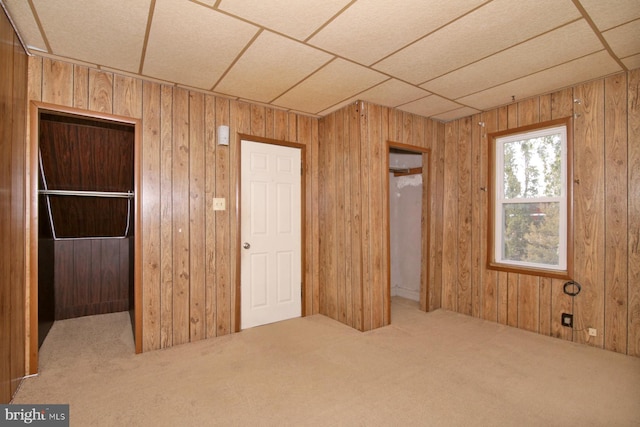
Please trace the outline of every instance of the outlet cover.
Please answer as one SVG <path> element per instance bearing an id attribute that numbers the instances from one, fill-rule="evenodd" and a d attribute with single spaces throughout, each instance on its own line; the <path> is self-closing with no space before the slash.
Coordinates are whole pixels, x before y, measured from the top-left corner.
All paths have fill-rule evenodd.
<path id="1" fill-rule="evenodd" d="M 571 314 L 566 313 L 562 313 L 561 322 L 563 327 L 568 327 L 572 328 L 573 326 L 573 315 Z"/>

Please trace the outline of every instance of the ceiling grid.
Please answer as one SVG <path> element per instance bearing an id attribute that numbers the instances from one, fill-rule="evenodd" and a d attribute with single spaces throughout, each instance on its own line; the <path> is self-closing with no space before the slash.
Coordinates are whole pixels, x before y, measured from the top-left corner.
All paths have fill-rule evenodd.
<path id="1" fill-rule="evenodd" d="M 67 0 L 0 0 L 30 53 L 114 71 L 308 115 L 322 116 L 359 99 L 443 121 L 453 120 L 531 96 L 547 93 L 614 73 L 640 67 L 640 4 L 635 0 L 408 0 L 401 2 L 377 0 L 114 0 L 108 2 Z"/>

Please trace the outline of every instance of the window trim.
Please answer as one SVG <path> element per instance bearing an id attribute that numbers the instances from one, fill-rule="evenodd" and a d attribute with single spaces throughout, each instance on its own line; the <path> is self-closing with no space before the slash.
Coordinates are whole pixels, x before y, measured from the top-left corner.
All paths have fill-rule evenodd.
<path id="1" fill-rule="evenodd" d="M 562 279 L 571 279 L 573 274 L 573 257 L 574 253 L 573 242 L 573 140 L 572 117 L 558 119 L 501 131 L 489 133 L 488 138 L 489 147 L 488 154 L 488 207 L 487 223 L 488 227 L 487 242 L 487 269 Z M 497 151 L 497 139 L 513 135 L 533 132 L 564 125 L 566 129 L 566 156 L 564 160 L 566 168 L 566 221 L 566 265 L 564 269 L 558 269 L 529 266 L 500 262 L 495 258 L 496 248 L 495 238 L 497 190 L 496 185 Z"/>

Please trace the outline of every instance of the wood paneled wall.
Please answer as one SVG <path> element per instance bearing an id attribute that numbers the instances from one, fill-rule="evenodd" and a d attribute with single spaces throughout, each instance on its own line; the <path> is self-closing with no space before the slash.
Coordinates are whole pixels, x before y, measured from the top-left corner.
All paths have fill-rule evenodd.
<path id="1" fill-rule="evenodd" d="M 58 240 L 54 242 L 54 252 L 53 256 L 55 260 L 54 275 L 55 320 L 59 320 L 84 316 L 125 311 L 129 311 L 129 298 L 133 265 L 130 249 L 133 249 L 133 237 L 125 238 L 80 239 Z"/>
<path id="2" fill-rule="evenodd" d="M 432 120 L 373 104 L 357 102 L 320 119 L 320 144 L 318 157 L 320 178 L 319 223 L 320 254 L 319 258 L 320 306 L 323 314 L 365 332 L 390 323 L 390 313 L 388 281 L 390 272 L 388 238 L 388 141 L 432 150 L 423 177 L 425 196 L 428 203 L 423 205 L 423 227 L 429 225 L 423 244 L 423 254 L 421 304 L 422 310 L 433 309 L 440 307 L 440 269 L 442 233 L 436 233 L 442 226 L 442 197 L 443 155 L 442 146 L 444 126 Z"/>
<path id="3" fill-rule="evenodd" d="M 443 229 L 442 302 L 443 308 L 539 333 L 640 357 L 640 69 L 530 99 L 445 124 L 444 215 L 446 219 Z M 582 292 L 574 298 L 563 293 L 563 280 L 486 270 L 487 193 L 480 188 L 488 186 L 487 133 L 574 115 L 574 184 L 573 188 L 574 230 L 574 279 L 582 285 Z M 574 330 L 561 326 L 562 312 L 574 313 Z M 588 335 L 587 328 L 596 328 L 598 335 L 594 337 Z"/>
<path id="4" fill-rule="evenodd" d="M 7 403 L 12 397 L 25 373 L 25 312 L 24 308 L 25 270 L 25 201 L 26 193 L 24 177 L 25 169 L 25 145 L 27 70 L 27 57 L 18 40 L 5 14 L 1 10 L 0 15 L 0 261 L 0 403 Z"/>
<path id="5" fill-rule="evenodd" d="M 238 144 L 234 137 L 239 133 L 276 140 L 300 143 L 306 145 L 306 222 L 305 309 L 307 314 L 318 313 L 317 248 L 318 227 L 316 214 L 318 181 L 317 170 L 318 119 L 172 86 L 40 57 L 29 57 L 29 99 L 87 110 L 103 112 L 141 119 L 143 136 L 141 161 L 142 215 L 141 227 L 142 249 L 142 284 L 143 352 L 230 333 L 238 328 L 238 314 L 235 309 L 238 224 L 236 193 L 238 174 Z M 232 137 L 230 146 L 216 146 L 216 127 L 228 124 Z M 213 197 L 227 198 L 227 211 L 213 211 Z"/>

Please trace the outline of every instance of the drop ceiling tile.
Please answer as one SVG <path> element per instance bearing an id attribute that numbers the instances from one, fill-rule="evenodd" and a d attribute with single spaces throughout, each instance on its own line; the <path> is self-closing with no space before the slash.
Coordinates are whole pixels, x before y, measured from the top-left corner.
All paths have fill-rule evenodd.
<path id="1" fill-rule="evenodd" d="M 384 75 L 342 59 L 336 59 L 277 99 L 272 103 L 283 107 L 308 112 L 314 114 L 327 109 L 334 105 L 354 96 L 386 79 Z"/>
<path id="2" fill-rule="evenodd" d="M 157 0 L 151 26 L 143 70 L 143 74 L 203 89 L 211 89 L 248 43 L 258 31 L 257 27 L 230 17 L 206 7 L 187 1 Z"/>
<path id="3" fill-rule="evenodd" d="M 385 0 L 358 0 L 309 40 L 309 43 L 365 65 L 369 65 L 425 35 L 486 1 L 487 0 L 432 0 L 427 3 L 423 0 L 404 0 L 400 2 Z"/>
<path id="4" fill-rule="evenodd" d="M 627 68 L 627 69 L 632 70 L 638 68 L 640 68 L 640 54 L 636 55 L 635 55 L 622 59 L 622 61 Z"/>
<path id="5" fill-rule="evenodd" d="M 46 52 L 47 50 L 46 44 L 38 28 L 37 23 L 29 5 L 29 3 L 23 0 L 4 0 L 5 5 L 14 23 L 19 30 L 19 34 L 28 49 Z"/>
<path id="6" fill-rule="evenodd" d="M 43 30 L 52 50 L 52 54 L 129 71 L 137 71 L 139 67 L 150 4 L 150 0 L 144 0 L 133 2 L 126 0 L 114 0 L 107 2 L 78 2 L 74 0 L 59 0 L 54 2 L 47 0 L 33 0 L 34 7 L 42 25 Z"/>
<path id="7" fill-rule="evenodd" d="M 376 64 L 374 68 L 415 84 L 420 84 L 475 61 L 557 27 L 581 16 L 571 0 L 544 0 L 517 2 L 510 0 L 494 0 L 464 17 L 426 37 Z"/>
<path id="8" fill-rule="evenodd" d="M 613 1 L 593 0 L 580 0 L 580 2 L 595 23 L 599 30 L 603 31 L 632 20 L 640 18 L 640 3 L 636 0 L 617 0 Z"/>
<path id="9" fill-rule="evenodd" d="M 439 121 L 446 122 L 457 119 L 470 116 L 474 114 L 480 113 L 480 111 L 469 107 L 464 107 L 457 109 L 433 116 L 431 118 Z"/>
<path id="10" fill-rule="evenodd" d="M 457 103 L 436 95 L 431 95 L 412 102 L 398 106 L 398 109 L 425 117 L 429 117 L 450 111 L 461 107 L 461 105 Z"/>
<path id="11" fill-rule="evenodd" d="M 284 92 L 333 58 L 331 55 L 290 39 L 268 31 L 263 31 L 213 90 L 217 92 L 231 94 L 244 98 L 264 102 L 268 102 L 279 96 Z"/>
<path id="12" fill-rule="evenodd" d="M 222 0 L 218 7 L 222 11 L 238 16 L 277 32 L 284 34 L 299 40 L 304 40 L 347 5 L 352 0 L 308 0 L 302 1 L 280 0 Z M 209 0 L 210 4 L 216 1 Z"/>
<path id="13" fill-rule="evenodd" d="M 510 103 L 513 95 L 517 101 L 536 95 L 552 92 L 573 85 L 577 82 L 582 82 L 621 71 L 620 67 L 605 50 L 575 60 L 508 83 L 458 99 L 458 102 L 480 110 L 485 110 Z"/>
<path id="14" fill-rule="evenodd" d="M 603 45 L 585 20 L 580 20 L 525 42 L 421 85 L 423 88 L 451 99 L 455 99 L 479 91 L 513 80 L 603 49 Z"/>
<path id="15" fill-rule="evenodd" d="M 407 103 L 431 94 L 424 90 L 395 79 L 390 79 L 382 83 L 365 91 L 358 95 L 358 99 L 370 102 L 376 104 L 394 107 L 398 105 Z"/>
<path id="16" fill-rule="evenodd" d="M 618 57 L 622 58 L 640 53 L 640 19 L 612 29 L 603 33 L 604 38 Z"/>

